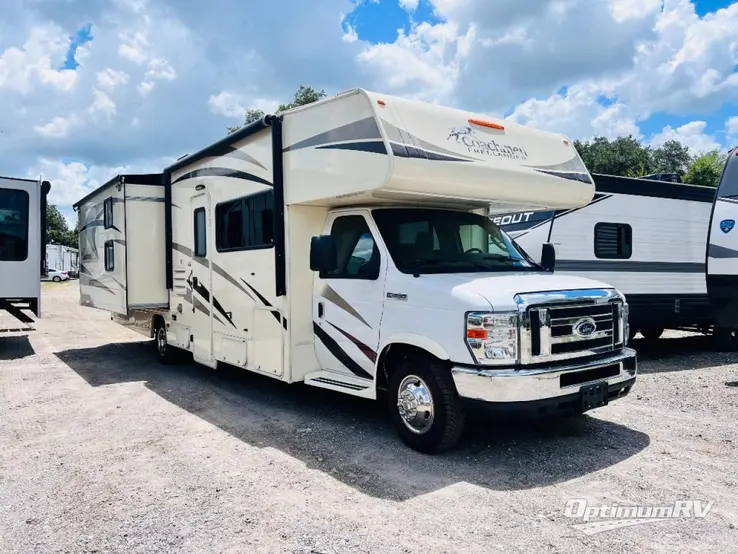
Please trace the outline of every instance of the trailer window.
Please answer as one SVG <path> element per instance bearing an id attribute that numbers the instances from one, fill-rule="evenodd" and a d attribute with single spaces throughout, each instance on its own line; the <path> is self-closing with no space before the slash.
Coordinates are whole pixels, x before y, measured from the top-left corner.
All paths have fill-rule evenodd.
<path id="1" fill-rule="evenodd" d="M 375 280 L 379 277 L 380 265 L 380 255 L 374 239 L 366 221 L 363 216 L 343 216 L 337 218 L 332 224 L 331 235 L 336 239 L 338 262 L 336 270 L 329 272 L 321 272 L 320 277 L 325 279 L 329 278 L 338 279 L 356 279 Z"/>
<path id="2" fill-rule="evenodd" d="M 206 215 L 205 208 L 201 207 L 194 210 L 194 248 L 193 252 L 195 257 L 205 257 L 207 253 Z"/>
<path id="3" fill-rule="evenodd" d="M 0 188 L 0 261 L 23 261 L 27 259 L 28 255 L 29 204 L 29 194 L 24 190 Z"/>
<path id="4" fill-rule="evenodd" d="M 114 246 L 114 240 L 107 240 L 104 245 L 104 254 L 105 270 L 109 272 L 114 270 L 115 255 Z"/>
<path id="5" fill-rule="evenodd" d="M 216 249 L 220 252 L 236 251 L 250 249 L 269 248 L 273 246 L 273 191 L 269 190 L 261 193 L 239 198 L 218 204 L 216 208 Z"/>
<path id="6" fill-rule="evenodd" d="M 599 223 L 595 225 L 594 236 L 594 250 L 596 258 L 607 259 L 627 259 L 631 257 L 632 253 L 632 229 L 630 225 L 617 223 Z"/>
<path id="7" fill-rule="evenodd" d="M 109 197 L 104 200 L 103 206 L 104 212 L 103 216 L 104 224 L 104 228 L 107 229 L 112 228 L 114 224 L 113 221 L 113 198 Z"/>

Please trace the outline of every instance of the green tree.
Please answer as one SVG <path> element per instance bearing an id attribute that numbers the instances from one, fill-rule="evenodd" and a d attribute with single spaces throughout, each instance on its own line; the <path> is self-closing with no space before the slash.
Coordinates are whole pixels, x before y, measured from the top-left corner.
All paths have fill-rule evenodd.
<path id="1" fill-rule="evenodd" d="M 693 160 L 693 158 L 688 147 L 675 140 L 669 140 L 659 147 L 651 151 L 652 171 L 660 173 L 677 173 L 683 177 L 686 173 Z"/>
<path id="2" fill-rule="evenodd" d="M 726 156 L 718 150 L 714 150 L 700 155 L 695 158 L 689 167 L 684 178 L 685 183 L 706 186 L 717 187 L 726 161 Z"/>
<path id="3" fill-rule="evenodd" d="M 619 137 L 612 141 L 602 136 L 597 136 L 590 142 L 575 141 L 575 145 L 590 172 L 621 176 L 636 177 L 652 173 L 652 152 L 650 148 L 644 146 L 630 134 L 628 137 Z"/>
<path id="4" fill-rule="evenodd" d="M 47 207 L 47 243 L 52 244 L 60 244 L 65 246 L 74 247 L 78 247 L 78 232 L 77 228 L 70 230 L 64 217 L 55 205 L 49 204 Z"/>
<path id="5" fill-rule="evenodd" d="M 295 107 L 309 104 L 325 98 L 327 96 L 324 90 L 318 91 L 311 87 L 301 85 L 293 96 L 293 101 L 289 103 L 279 105 L 277 112 L 283 112 Z M 256 109 L 249 109 L 245 115 L 243 126 L 247 125 L 262 118 L 265 114 L 262 110 Z M 238 130 L 242 127 L 234 126 L 230 126 L 226 128 L 229 134 Z"/>

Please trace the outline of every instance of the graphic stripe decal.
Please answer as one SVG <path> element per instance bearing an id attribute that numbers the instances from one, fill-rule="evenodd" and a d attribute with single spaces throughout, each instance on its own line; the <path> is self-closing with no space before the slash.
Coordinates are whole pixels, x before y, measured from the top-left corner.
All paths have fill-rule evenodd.
<path id="1" fill-rule="evenodd" d="M 418 151 L 424 151 L 429 154 L 436 156 L 442 156 L 437 158 L 428 158 L 440 160 L 445 155 L 455 161 L 481 161 L 478 159 L 470 156 L 466 156 L 423 140 L 403 129 L 397 127 L 383 119 L 382 124 L 388 139 L 392 143 L 396 143 L 406 148 L 411 148 Z M 409 156 L 413 158 L 418 156 Z"/>
<path id="2" fill-rule="evenodd" d="M 349 370 L 356 376 L 367 379 L 373 379 L 373 376 L 367 372 L 344 351 L 340 347 L 336 341 L 321 328 L 315 321 L 313 324 L 314 333 L 331 354 Z"/>
<path id="3" fill-rule="evenodd" d="M 569 180 L 577 181 L 589 184 L 593 184 L 593 182 L 589 175 L 585 173 L 571 172 L 561 172 L 532 168 L 536 170 L 535 171 L 553 176 L 558 177 Z"/>
<path id="4" fill-rule="evenodd" d="M 382 137 L 378 126 L 374 117 L 369 117 L 313 136 L 286 147 L 283 151 L 287 152 L 310 147 L 321 146 L 330 143 L 374 139 L 381 139 Z"/>
<path id="5" fill-rule="evenodd" d="M 506 225 L 501 227 L 504 231 L 510 233 L 519 231 L 523 231 L 515 236 L 516 240 L 529 232 L 558 218 L 568 215 L 592 205 L 612 197 L 612 195 L 595 193 L 593 200 L 587 205 L 576 208 L 568 209 L 557 212 L 547 211 L 549 212 L 534 212 L 537 214 L 543 213 L 553 214 L 553 217 L 550 216 L 542 219 L 530 222 L 532 227 L 525 228 L 524 224 L 515 224 L 516 228 L 511 228 L 515 225 Z M 494 220 L 501 215 L 494 215 L 490 217 Z M 513 214 L 501 214 L 504 215 L 515 215 Z"/>
<path id="6" fill-rule="evenodd" d="M 253 292 L 265 306 L 269 307 L 273 307 L 271 303 L 252 286 L 242 278 L 241 279 Z M 278 322 L 281 320 L 283 328 L 286 330 L 287 328 L 287 322 L 286 318 L 282 319 L 280 314 L 276 312 L 272 311 L 272 314 Z"/>
<path id="7" fill-rule="evenodd" d="M 377 358 L 377 353 L 373 350 L 367 345 L 363 343 L 353 336 L 344 330 L 338 327 L 334 323 L 328 322 L 330 325 L 342 334 L 347 338 L 360 349 L 362 353 L 373 363 L 375 363 Z"/>
<path id="8" fill-rule="evenodd" d="M 620 261 L 610 260 L 556 260 L 556 270 L 568 271 L 609 272 L 682 273 L 703 273 L 705 270 L 705 264 L 700 262 L 644 262 L 624 260 Z"/>
<path id="9" fill-rule="evenodd" d="M 714 244 L 710 244 L 708 250 L 708 256 L 712 258 L 721 259 L 729 259 L 738 258 L 738 251 L 736 250 Z"/>
<path id="10" fill-rule="evenodd" d="M 207 168 L 199 169 L 183 174 L 171 183 L 174 184 L 187 179 L 203 177 L 226 177 L 255 182 L 269 186 L 272 186 L 272 183 L 264 179 L 250 173 L 227 168 L 219 168 Z"/>
<path id="11" fill-rule="evenodd" d="M 422 159 L 430 161 L 448 161 L 469 162 L 474 160 L 467 158 L 462 158 L 457 155 L 451 156 L 452 155 L 441 154 L 409 145 L 399 144 L 392 142 L 391 147 L 394 155 L 398 157 Z"/>
<path id="12" fill-rule="evenodd" d="M 331 287 L 327 284 L 325 284 L 321 292 L 321 296 L 353 316 L 363 323 L 367 327 L 371 328 L 370 324 L 340 295 Z"/>
<path id="13" fill-rule="evenodd" d="M 316 149 L 326 149 L 349 150 L 374 153 L 386 155 L 387 151 L 386 147 L 383 141 L 379 140 L 380 141 L 368 141 L 356 142 L 333 144 L 317 146 Z"/>

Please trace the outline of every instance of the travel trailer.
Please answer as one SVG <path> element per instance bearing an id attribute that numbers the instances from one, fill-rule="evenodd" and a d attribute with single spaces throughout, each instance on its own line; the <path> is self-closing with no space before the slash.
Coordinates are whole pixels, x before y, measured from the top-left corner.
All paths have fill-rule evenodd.
<path id="1" fill-rule="evenodd" d="M 28 312 L 41 318 L 40 282 L 45 273 L 45 263 L 44 247 L 46 240 L 46 198 L 51 186 L 47 181 L 0 177 L 0 309 L 14 317 L 22 326 L 3 327 L 0 331 L 7 332 L 33 330 L 33 319 Z"/>
<path id="2" fill-rule="evenodd" d="M 491 205 L 494 211 L 557 210 L 587 205 L 595 194 L 593 182 L 571 141 L 565 137 L 459 110 L 354 89 L 309 105 L 265 117 L 166 168 L 161 175 L 121 175 L 79 202 L 82 303 L 113 312 L 113 319 L 153 338 L 159 356 L 165 364 L 187 350 L 198 363 L 214 368 L 222 362 L 290 383 L 299 382 L 373 400 L 386 390 L 391 418 L 402 440 L 421 452 L 438 452 L 457 442 L 471 407 L 549 415 L 585 412 L 628 394 L 636 379 L 636 353 L 626 346 L 629 309 L 620 291 L 602 282 L 554 273 L 553 249 L 544 244 L 541 263 L 534 262 L 487 217 Z"/>
<path id="3" fill-rule="evenodd" d="M 79 259 L 78 249 L 58 244 L 46 244 L 46 267 L 55 269 L 55 270 L 68 273 L 71 277 L 78 277 L 79 267 L 78 257 Z"/>
<path id="4" fill-rule="evenodd" d="M 603 280 L 614 285 L 626 296 L 630 309 L 630 331 L 633 336 L 638 331 L 648 340 L 658 339 L 665 329 L 689 329 L 714 334 L 720 348 L 732 348 L 733 328 L 738 327 L 731 314 L 738 292 L 736 276 L 738 272 L 738 243 L 733 243 L 730 233 L 737 211 L 730 207 L 737 204 L 729 195 L 738 193 L 738 163 L 733 155 L 724 173 L 717 197 L 715 188 L 646 179 L 593 174 L 596 192 L 591 202 L 583 207 L 565 210 L 531 211 L 493 215 L 493 220 L 527 251 L 536 254 L 544 243 L 553 243 L 557 253 L 557 267 L 559 271 Z"/>

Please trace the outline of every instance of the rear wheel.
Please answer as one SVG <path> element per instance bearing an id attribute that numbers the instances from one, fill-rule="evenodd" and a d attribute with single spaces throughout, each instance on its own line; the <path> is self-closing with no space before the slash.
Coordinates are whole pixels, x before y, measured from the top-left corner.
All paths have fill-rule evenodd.
<path id="1" fill-rule="evenodd" d="M 168 344 L 166 327 L 162 319 L 155 320 L 154 341 L 158 357 L 161 363 L 167 365 L 177 361 L 177 349 L 168 345 Z"/>
<path id="2" fill-rule="evenodd" d="M 55 282 L 59 282 L 61 281 L 61 277 L 59 276 L 55 276 L 51 279 Z"/>
<path id="3" fill-rule="evenodd" d="M 646 340 L 653 341 L 658 340 L 664 332 L 664 328 L 656 327 L 645 327 L 640 329 L 641 333 Z"/>
<path id="4" fill-rule="evenodd" d="M 716 347 L 719 351 L 732 352 L 738 350 L 738 331 L 735 329 L 724 327 L 716 327 L 713 333 L 713 337 Z"/>
<path id="5" fill-rule="evenodd" d="M 406 359 L 399 364 L 390 378 L 388 394 L 388 400 L 391 419 L 396 430 L 402 439 L 410 448 L 423 453 L 437 453 L 456 445 L 463 432 L 467 420 L 449 371 L 436 361 L 429 358 L 420 358 L 412 361 Z"/>

